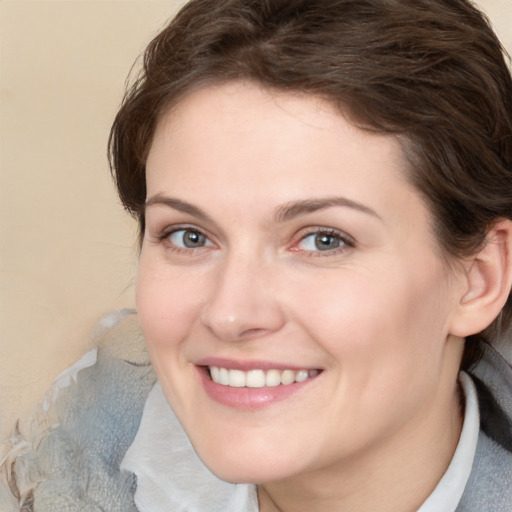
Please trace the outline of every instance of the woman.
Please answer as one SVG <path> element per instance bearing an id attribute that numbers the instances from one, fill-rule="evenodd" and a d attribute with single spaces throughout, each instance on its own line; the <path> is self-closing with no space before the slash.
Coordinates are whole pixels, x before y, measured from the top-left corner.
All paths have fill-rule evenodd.
<path id="1" fill-rule="evenodd" d="M 512 369 L 490 346 L 504 336 L 510 324 L 512 273 L 512 85 L 499 42 L 480 12 L 466 0 L 346 0 L 312 1 L 192 0 L 146 49 L 143 74 L 127 94 L 112 128 L 110 144 L 112 169 L 123 205 L 139 219 L 141 248 L 137 284 L 137 313 L 158 385 L 142 354 L 128 357 L 101 349 L 57 402 L 59 427 L 10 463 L 10 482 L 26 510 L 76 510 L 393 511 L 504 511 L 512 509 Z M 107 336 L 126 343 L 135 337 L 132 315 Z"/>

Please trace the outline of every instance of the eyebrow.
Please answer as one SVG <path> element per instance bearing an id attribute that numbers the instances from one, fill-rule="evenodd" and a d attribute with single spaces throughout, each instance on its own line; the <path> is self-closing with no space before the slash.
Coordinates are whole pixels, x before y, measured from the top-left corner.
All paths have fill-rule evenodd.
<path id="1" fill-rule="evenodd" d="M 284 222 L 299 216 L 308 214 L 331 207 L 348 207 L 369 215 L 373 216 L 382 221 L 382 219 L 375 210 L 365 205 L 350 199 L 343 197 L 335 196 L 331 197 L 294 201 L 286 204 L 278 208 L 274 217 L 276 222 Z"/>
<path id="2" fill-rule="evenodd" d="M 145 205 L 145 209 L 151 206 L 156 205 L 163 205 L 184 213 L 189 214 L 195 217 L 204 221 L 212 221 L 211 217 L 199 208 L 185 201 L 157 194 L 146 201 Z"/>
<path id="3" fill-rule="evenodd" d="M 376 211 L 365 205 L 350 199 L 343 197 L 336 196 L 331 197 L 293 201 L 285 204 L 277 208 L 274 217 L 275 223 L 282 223 L 297 217 L 332 207 L 348 207 L 382 220 Z M 201 209 L 185 201 L 175 198 L 164 196 L 157 194 L 146 201 L 145 208 L 155 205 L 162 205 L 193 216 L 204 221 L 213 222 L 212 218 Z"/>

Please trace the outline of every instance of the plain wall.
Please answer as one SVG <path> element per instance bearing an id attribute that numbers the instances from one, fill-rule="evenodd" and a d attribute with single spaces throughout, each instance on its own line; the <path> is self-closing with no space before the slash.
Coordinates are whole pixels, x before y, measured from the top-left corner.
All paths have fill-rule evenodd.
<path id="1" fill-rule="evenodd" d="M 91 346 L 91 330 L 100 316 L 114 309 L 134 306 L 133 291 L 136 266 L 135 224 L 122 209 L 113 189 L 106 160 L 106 144 L 110 125 L 122 96 L 125 79 L 134 61 L 146 44 L 182 2 L 148 0 L 46 1 L 0 0 L 0 437 L 10 430 L 16 417 L 27 413 L 41 397 L 53 378 Z M 512 0 L 481 0 L 481 4 L 492 18 L 504 44 L 512 49 Z"/>
<path id="2" fill-rule="evenodd" d="M 116 196 L 107 165 L 106 146 L 110 126 L 122 97 L 126 77 L 135 59 L 158 30 L 175 11 L 180 1 L 17 1 L 0 1 L 0 435 L 10 429 L 15 417 L 28 411 L 42 395 L 55 375 L 79 357 L 91 344 L 90 333 L 98 318 L 110 310 L 134 305 L 133 290 L 136 260 L 135 223 L 123 210 Z"/>

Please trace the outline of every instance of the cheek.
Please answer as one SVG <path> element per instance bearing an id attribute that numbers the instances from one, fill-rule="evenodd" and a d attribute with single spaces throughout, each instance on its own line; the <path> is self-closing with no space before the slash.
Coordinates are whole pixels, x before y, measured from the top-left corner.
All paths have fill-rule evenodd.
<path id="1" fill-rule="evenodd" d="M 289 307 L 294 313 L 294 320 L 302 325 L 318 341 L 329 346 L 335 352 L 370 344 L 376 342 L 375 333 L 391 327 L 393 315 L 397 314 L 391 310 L 396 307 L 392 300 L 392 294 L 387 292 L 387 283 L 380 282 L 375 276 L 352 269 L 341 269 L 324 273 L 316 273 L 314 277 L 308 276 L 295 276 L 295 285 L 289 295 Z"/>
<path id="2" fill-rule="evenodd" d="M 141 256 L 138 269 L 136 289 L 136 305 L 141 325 L 149 348 L 161 350 L 170 349 L 182 339 L 190 329 L 199 314 L 201 298 L 199 280 L 189 279 L 184 280 L 179 270 L 173 271 L 168 267 Z"/>
<path id="3" fill-rule="evenodd" d="M 446 337 L 445 320 L 447 316 L 448 297 L 445 291 L 445 276 L 435 267 L 429 272 L 418 272 L 416 268 L 408 269 L 406 265 L 390 262 L 374 272 L 349 269 L 336 273 L 332 272 L 323 277 L 319 274 L 312 285 L 310 280 L 297 281 L 297 286 L 289 300 L 294 302 L 295 319 L 329 354 L 334 364 L 341 366 L 351 365 L 349 375 L 361 374 L 361 378 L 365 378 L 377 368 L 380 375 L 389 368 L 389 374 L 398 373 L 409 374 L 424 366 L 425 357 L 434 361 L 439 360 Z"/>
<path id="4" fill-rule="evenodd" d="M 201 280 L 184 279 L 184 272 L 161 263 L 152 258 L 141 256 L 138 269 L 136 289 L 136 305 L 140 323 L 153 367 L 167 399 L 174 411 L 182 417 L 190 413 L 185 411 L 196 403 L 191 399 L 189 382 L 194 370 L 184 356 L 183 346 L 185 341 L 195 327 L 200 312 L 199 289 Z M 189 398 L 183 402 L 183 397 Z"/>
<path id="5" fill-rule="evenodd" d="M 318 282 L 313 292 L 309 292 L 307 300 L 300 298 L 301 324 L 328 355 L 334 379 L 329 423 L 337 424 L 347 421 L 346 428 L 350 428 L 350 422 L 355 418 L 361 419 L 361 424 L 368 423 L 363 419 L 374 418 L 365 428 L 371 430 L 379 426 L 385 431 L 390 431 L 398 424 L 405 421 L 425 398 L 433 393 L 441 371 L 446 335 L 443 317 L 446 313 L 447 297 L 436 273 L 418 277 L 418 273 L 409 273 L 403 267 L 394 271 L 390 265 L 385 273 L 363 275 L 352 272 L 329 284 Z M 395 402 L 400 396 L 400 403 Z"/>

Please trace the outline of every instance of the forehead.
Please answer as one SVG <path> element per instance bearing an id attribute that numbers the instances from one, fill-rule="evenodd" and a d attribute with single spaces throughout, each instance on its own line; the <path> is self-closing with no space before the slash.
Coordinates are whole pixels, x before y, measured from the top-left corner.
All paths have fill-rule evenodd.
<path id="1" fill-rule="evenodd" d="M 149 187 L 153 178 L 172 171 L 176 180 L 184 167 L 197 170 L 199 166 L 204 179 L 212 178 L 212 172 L 220 164 L 226 173 L 238 164 L 238 172 L 246 179 L 260 173 L 253 173 L 256 169 L 269 171 L 275 180 L 285 173 L 285 168 L 291 167 L 299 173 L 307 167 L 312 180 L 320 170 L 339 176 L 351 166 L 359 167 L 359 176 L 369 170 L 373 183 L 377 182 L 386 174 L 382 168 L 385 162 L 387 172 L 402 180 L 407 166 L 401 144 L 394 136 L 365 131 L 356 127 L 345 114 L 326 101 L 311 94 L 277 91 L 262 87 L 250 82 L 230 82 L 203 87 L 188 94 L 162 116 L 157 127 L 147 162 Z M 309 173 L 301 172 L 302 178 Z"/>

